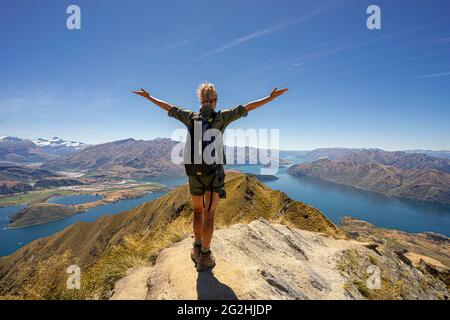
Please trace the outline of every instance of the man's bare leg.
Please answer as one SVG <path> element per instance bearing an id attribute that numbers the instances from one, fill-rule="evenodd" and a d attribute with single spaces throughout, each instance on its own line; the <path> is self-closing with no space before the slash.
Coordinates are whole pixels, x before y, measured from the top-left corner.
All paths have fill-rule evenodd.
<path id="1" fill-rule="evenodd" d="M 219 195 L 217 192 L 213 192 L 211 207 L 209 204 L 211 197 L 211 192 L 206 192 L 204 196 L 205 201 L 205 205 L 203 213 L 203 218 L 202 241 L 202 251 L 207 251 L 209 250 L 214 230 L 214 219 L 215 211 L 217 207 L 219 199 Z M 208 211 L 209 206 L 210 210 Z"/>
<path id="2" fill-rule="evenodd" d="M 194 233 L 195 241 L 197 244 L 201 244 L 202 240 L 203 218 L 203 213 L 204 209 L 203 204 L 203 196 L 192 196 L 192 200 L 194 213 L 193 222 L 193 229 Z"/>
<path id="3" fill-rule="evenodd" d="M 203 213 L 202 244 L 198 260 L 196 267 L 199 272 L 215 267 L 215 259 L 210 249 L 211 240 L 213 235 L 214 229 L 214 217 L 219 198 L 218 192 L 213 192 L 211 205 L 209 211 L 208 209 L 211 198 L 211 193 L 207 192 L 204 196 L 205 200 L 205 207 Z"/>
<path id="4" fill-rule="evenodd" d="M 200 257 L 202 244 L 202 239 L 203 217 L 203 210 L 204 212 L 203 203 L 203 196 L 192 196 L 192 201 L 194 213 L 193 222 L 193 227 L 195 240 L 191 252 L 191 258 L 197 266 Z"/>

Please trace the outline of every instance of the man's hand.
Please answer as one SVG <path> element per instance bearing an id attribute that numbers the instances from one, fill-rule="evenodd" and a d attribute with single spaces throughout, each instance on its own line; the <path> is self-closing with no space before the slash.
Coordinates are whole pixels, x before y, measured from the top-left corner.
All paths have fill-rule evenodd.
<path id="1" fill-rule="evenodd" d="M 140 91 L 132 91 L 132 92 L 145 98 L 150 99 L 150 94 L 142 88 L 141 87 Z"/>
<path id="2" fill-rule="evenodd" d="M 274 99 L 280 96 L 286 92 L 287 90 L 288 92 L 288 88 L 280 89 L 276 88 L 271 92 L 270 96 L 273 100 Z"/>

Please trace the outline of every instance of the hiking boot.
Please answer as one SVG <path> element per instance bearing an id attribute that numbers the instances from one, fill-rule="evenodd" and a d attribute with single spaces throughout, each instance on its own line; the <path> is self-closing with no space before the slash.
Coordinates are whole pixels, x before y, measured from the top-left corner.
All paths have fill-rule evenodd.
<path id="1" fill-rule="evenodd" d="M 201 251 L 201 245 L 198 246 L 194 244 L 194 245 L 191 251 L 191 258 L 192 260 L 195 264 L 196 267 L 199 260 Z"/>
<path id="2" fill-rule="evenodd" d="M 197 263 L 197 271 L 200 272 L 214 267 L 215 265 L 215 259 L 211 251 L 210 251 L 206 253 L 200 252 L 200 254 L 199 259 Z"/>

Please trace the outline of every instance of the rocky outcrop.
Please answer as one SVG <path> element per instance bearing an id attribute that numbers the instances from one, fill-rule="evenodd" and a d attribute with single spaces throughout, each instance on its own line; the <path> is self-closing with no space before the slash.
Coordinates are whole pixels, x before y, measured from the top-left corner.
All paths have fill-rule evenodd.
<path id="1" fill-rule="evenodd" d="M 341 219 L 340 225 L 347 233 L 352 238 L 359 241 L 368 241 L 377 245 L 372 249 L 385 254 L 396 254 L 400 260 L 425 272 L 433 274 L 444 282 L 448 286 L 450 286 L 450 239 L 443 235 L 431 232 L 417 233 L 407 233 L 402 231 L 377 227 L 367 222 L 347 217 Z"/>
<path id="2" fill-rule="evenodd" d="M 338 240 L 324 234 L 295 229 L 282 225 L 269 223 L 262 218 L 247 224 L 238 224 L 215 232 L 212 248 L 216 258 L 217 266 L 211 271 L 197 273 L 189 255 L 193 239 L 189 237 L 161 251 L 153 265 L 141 266 L 130 269 L 125 277 L 116 283 L 112 299 L 302 299 L 381 299 L 385 298 L 400 299 L 445 299 L 448 295 L 447 288 L 441 280 L 430 273 L 406 264 L 393 254 L 374 252 L 369 243 L 364 243 L 352 240 Z M 380 288 L 372 289 L 368 281 L 370 275 L 369 266 L 375 266 L 381 270 Z"/>

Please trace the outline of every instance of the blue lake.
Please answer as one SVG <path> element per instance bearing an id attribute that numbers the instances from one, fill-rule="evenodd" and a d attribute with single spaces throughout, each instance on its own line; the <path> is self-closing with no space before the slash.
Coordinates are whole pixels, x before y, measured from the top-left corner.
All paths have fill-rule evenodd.
<path id="1" fill-rule="evenodd" d="M 303 202 L 319 209 L 331 220 L 337 224 L 343 216 L 349 216 L 370 222 L 378 226 L 402 230 L 409 232 L 418 232 L 431 231 L 450 236 L 450 206 L 423 202 L 390 198 L 378 193 L 361 190 L 353 187 L 341 185 L 306 177 L 296 177 L 287 173 L 287 168 L 280 168 L 277 176 L 278 180 L 263 182 L 272 189 L 283 191 L 291 198 Z M 247 166 L 230 166 L 228 168 L 256 174 L 260 173 L 259 166 L 255 165 Z"/>
<path id="2" fill-rule="evenodd" d="M 15 229 L 6 229 L 9 222 L 9 216 L 21 210 L 24 206 L 0 208 L 0 256 L 8 255 L 24 245 L 36 239 L 48 236 L 65 228 L 77 222 L 91 222 L 96 221 L 100 216 L 116 214 L 133 208 L 143 203 L 157 198 L 165 193 L 155 192 L 140 198 L 134 199 L 123 200 L 115 203 L 107 204 L 93 208 L 82 213 L 57 221 L 45 224 L 21 228 Z"/>
<path id="3" fill-rule="evenodd" d="M 175 187 L 180 185 L 185 184 L 189 181 L 188 180 L 186 176 L 166 176 L 162 177 L 153 177 L 145 179 L 135 180 L 139 182 L 156 183 L 161 184 L 167 187 Z"/>
<path id="4" fill-rule="evenodd" d="M 102 196 L 98 195 L 84 194 L 80 194 L 82 195 L 73 195 L 59 196 L 55 196 L 50 198 L 45 202 L 50 203 L 58 204 L 71 205 L 77 205 L 85 203 L 97 201 L 102 199 Z"/>

